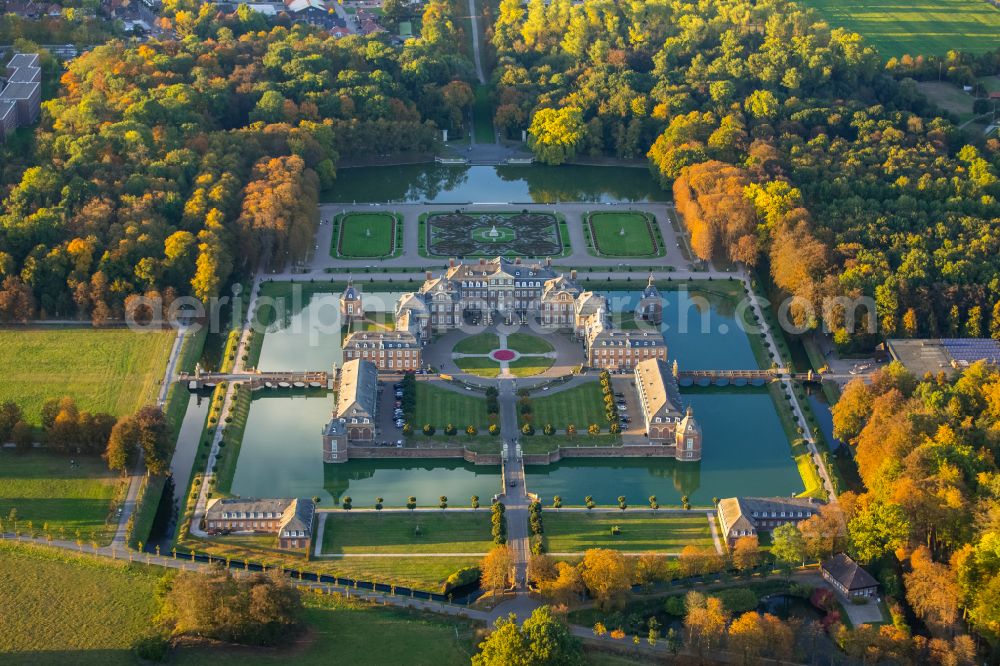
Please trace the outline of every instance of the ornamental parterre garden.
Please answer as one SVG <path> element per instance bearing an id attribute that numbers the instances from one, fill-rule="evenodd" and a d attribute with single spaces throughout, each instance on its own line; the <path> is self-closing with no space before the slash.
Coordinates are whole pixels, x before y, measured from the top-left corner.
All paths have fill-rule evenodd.
<path id="1" fill-rule="evenodd" d="M 425 235 L 426 255 L 439 257 L 488 256 L 512 256 L 535 257 L 558 256 L 568 249 L 563 230 L 565 225 L 556 214 L 544 212 L 485 212 L 467 213 L 457 211 L 427 214 L 422 225 Z"/>

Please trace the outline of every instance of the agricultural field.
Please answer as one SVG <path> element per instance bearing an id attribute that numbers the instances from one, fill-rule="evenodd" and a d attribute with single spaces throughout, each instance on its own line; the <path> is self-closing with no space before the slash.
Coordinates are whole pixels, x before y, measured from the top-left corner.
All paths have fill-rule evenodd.
<path id="1" fill-rule="evenodd" d="M 468 395 L 455 391 L 434 386 L 426 382 L 418 382 L 416 388 L 417 398 L 413 425 L 416 432 L 426 424 L 432 424 L 440 434 L 447 424 L 451 423 L 461 432 L 469 425 L 475 425 L 481 430 L 487 426 L 486 404 L 484 398 L 478 395 Z"/>
<path id="2" fill-rule="evenodd" d="M 29 423 L 39 426 L 42 403 L 51 398 L 72 397 L 81 411 L 106 412 L 118 416 L 130 414 L 145 404 L 155 402 L 175 335 L 173 330 L 141 333 L 125 329 L 98 329 L 80 328 L 10 329 L 0 330 L 0 378 L 0 402 L 13 400 L 21 406 Z"/>
<path id="3" fill-rule="evenodd" d="M 0 635 L 0 661 L 7 663 L 51 663 L 55 661 L 76 664 L 135 664 L 130 648 L 134 640 L 147 632 L 157 611 L 156 586 L 164 570 L 28 545 L 0 541 L 0 613 L 4 628 Z"/>
<path id="4" fill-rule="evenodd" d="M 621 257 L 651 257 L 662 253 L 662 249 L 653 234 L 655 227 L 651 216 L 636 212 L 615 212 L 613 213 L 592 213 L 586 217 L 595 252 L 599 255 Z"/>
<path id="5" fill-rule="evenodd" d="M 335 223 L 340 225 L 334 236 L 336 247 L 331 249 L 331 256 L 357 259 L 386 257 L 394 254 L 396 248 L 394 242 L 398 230 L 401 226 L 395 215 L 388 213 L 352 213 L 336 217 Z"/>
<path id="6" fill-rule="evenodd" d="M 492 547 L 490 514 L 487 508 L 476 511 L 404 512 L 361 511 L 328 513 L 326 518 L 322 550 L 323 554 L 380 553 L 487 553 Z M 450 498 L 454 506 L 467 506 L 468 498 Z"/>
<path id="7" fill-rule="evenodd" d="M 627 510 L 623 512 L 564 511 L 543 509 L 543 522 L 547 551 L 553 553 L 576 553 L 592 548 L 605 548 L 635 552 L 652 552 L 678 554 L 685 546 L 711 547 L 713 543 L 705 512 L 693 511 L 689 514 L 641 512 Z M 620 528 L 620 534 L 614 536 L 611 529 L 616 526 Z"/>
<path id="8" fill-rule="evenodd" d="M 49 533 L 55 538 L 74 539 L 78 529 L 82 538 L 89 543 L 91 533 L 96 533 L 99 542 L 105 543 L 111 539 L 104 531 L 113 498 L 125 489 L 120 476 L 109 471 L 105 462 L 96 456 L 67 456 L 41 451 L 21 453 L 0 449 L 0 518 L 4 524 L 4 531 L 13 532 L 13 526 L 8 520 L 11 510 L 16 508 L 19 531 L 27 531 L 27 521 L 31 521 L 33 530 L 40 534 L 47 523 Z"/>
<path id="9" fill-rule="evenodd" d="M 1000 31 L 1000 10 L 984 0 L 924 0 L 911 3 L 877 3 L 870 0 L 803 0 L 802 5 L 813 8 L 834 27 L 842 27 L 860 34 L 877 47 L 884 59 L 906 55 L 943 55 L 952 49 L 980 53 L 996 48 Z"/>
<path id="10" fill-rule="evenodd" d="M 603 427 L 607 425 L 603 396 L 598 382 L 591 381 L 572 388 L 561 390 L 550 395 L 536 393 L 532 399 L 533 421 L 539 428 L 550 422 L 557 430 L 563 430 L 569 424 L 574 424 L 580 433 L 585 433 L 588 424 L 597 423 Z"/>

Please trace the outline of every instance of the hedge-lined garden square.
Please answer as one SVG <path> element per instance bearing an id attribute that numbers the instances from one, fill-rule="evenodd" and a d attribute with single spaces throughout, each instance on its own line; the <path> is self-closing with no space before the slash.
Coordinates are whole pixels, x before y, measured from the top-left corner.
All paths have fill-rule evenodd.
<path id="1" fill-rule="evenodd" d="M 564 247 L 556 214 L 541 212 L 456 212 L 446 213 L 430 213 L 425 220 L 427 254 L 434 256 L 461 257 L 470 256 L 513 256 L 534 257 L 559 255 Z"/>

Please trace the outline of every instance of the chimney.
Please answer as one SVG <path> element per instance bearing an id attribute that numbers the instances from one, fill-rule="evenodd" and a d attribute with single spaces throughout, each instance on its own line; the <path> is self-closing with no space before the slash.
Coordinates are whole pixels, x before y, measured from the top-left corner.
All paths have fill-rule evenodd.
<path id="1" fill-rule="evenodd" d="M 432 278 L 432 272 L 429 270 L 428 269 L 425 273 L 425 279 L 427 280 L 431 280 Z"/>
<path id="2" fill-rule="evenodd" d="M 454 268 L 456 264 L 456 262 L 455 258 L 450 258 L 449 261 L 449 268 Z"/>
<path id="3" fill-rule="evenodd" d="M 576 269 L 572 269 L 570 272 L 570 279 L 572 280 L 576 280 L 577 278 L 577 273 Z"/>
<path id="4" fill-rule="evenodd" d="M 515 265 L 520 265 L 521 263 L 521 258 L 519 257 L 515 257 Z"/>
<path id="5" fill-rule="evenodd" d="M 552 261 L 551 256 L 549 256 L 545 258 L 545 263 L 546 267 L 551 267 L 552 263 Z"/>
<path id="6" fill-rule="evenodd" d="M 479 260 L 479 266 L 481 267 L 485 266 L 486 261 L 485 260 L 485 259 L 481 257 Z"/>

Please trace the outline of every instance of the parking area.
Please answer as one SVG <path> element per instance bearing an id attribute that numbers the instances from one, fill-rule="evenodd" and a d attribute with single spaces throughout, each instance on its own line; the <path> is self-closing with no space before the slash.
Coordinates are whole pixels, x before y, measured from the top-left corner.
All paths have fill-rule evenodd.
<path id="1" fill-rule="evenodd" d="M 634 375 L 612 375 L 612 385 L 616 400 L 616 405 L 623 398 L 617 394 L 622 394 L 626 407 L 624 411 L 619 410 L 620 416 L 627 416 L 630 422 L 621 424 L 623 437 L 627 442 L 629 438 L 641 439 L 645 444 L 645 427 L 638 395 L 634 385 Z"/>
<path id="2" fill-rule="evenodd" d="M 380 384 L 377 420 L 376 443 L 385 442 L 389 445 L 395 446 L 397 441 L 403 439 L 401 429 L 396 427 L 394 415 L 397 401 L 394 390 L 394 384 L 398 383 L 399 379 L 387 376 Z"/>

